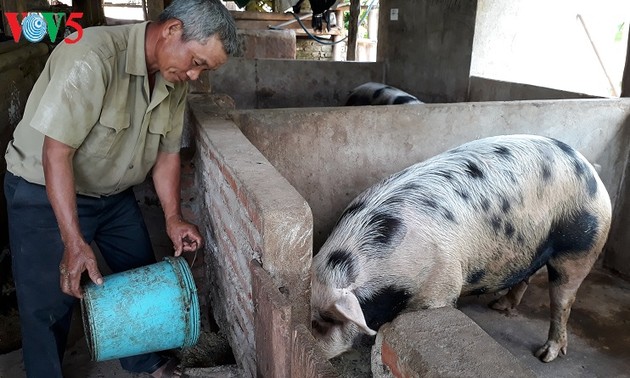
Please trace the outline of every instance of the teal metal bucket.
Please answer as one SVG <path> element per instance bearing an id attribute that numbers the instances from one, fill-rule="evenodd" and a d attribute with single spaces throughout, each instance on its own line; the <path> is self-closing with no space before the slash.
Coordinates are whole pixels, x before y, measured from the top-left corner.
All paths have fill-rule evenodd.
<path id="1" fill-rule="evenodd" d="M 198 341 L 200 330 L 200 313 L 196 287 L 188 263 L 181 257 L 166 257 L 165 261 L 104 277 L 104 282 L 101 286 L 90 282 L 84 288 L 84 294 L 81 304 L 84 329 L 89 351 L 94 362 L 177 348 L 193 346 Z"/>

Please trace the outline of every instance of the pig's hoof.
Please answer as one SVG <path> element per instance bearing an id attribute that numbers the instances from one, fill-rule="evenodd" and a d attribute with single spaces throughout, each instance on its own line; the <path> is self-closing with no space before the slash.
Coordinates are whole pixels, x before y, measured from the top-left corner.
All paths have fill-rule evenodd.
<path id="1" fill-rule="evenodd" d="M 558 356 L 561 351 L 563 355 L 566 354 L 566 345 L 562 346 L 558 343 L 549 341 L 535 352 L 535 356 L 539 358 L 542 362 L 550 362 L 554 360 Z"/>

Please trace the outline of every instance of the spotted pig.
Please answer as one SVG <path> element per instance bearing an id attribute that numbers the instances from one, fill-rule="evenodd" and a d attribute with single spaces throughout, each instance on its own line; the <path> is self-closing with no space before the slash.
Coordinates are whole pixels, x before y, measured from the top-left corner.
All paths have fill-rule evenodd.
<path id="1" fill-rule="evenodd" d="M 367 82 L 353 89 L 350 93 L 346 101 L 345 106 L 379 105 L 408 104 L 423 104 L 417 98 L 406 92 L 394 87 L 379 83 L 371 82 Z"/>
<path id="2" fill-rule="evenodd" d="M 544 265 L 548 270 L 551 318 L 547 342 L 534 354 L 547 363 L 567 351 L 567 320 L 578 289 L 602 250 L 611 223 L 611 203 L 607 192 L 591 164 L 578 152 L 561 141 L 534 135 L 513 135 L 491 137 L 470 142 L 404 169 L 366 190 L 351 202 L 340 217 L 326 242 L 314 257 L 312 267 L 312 330 L 329 359 L 350 349 L 364 335 L 374 335 L 380 326 L 405 311 L 456 305 L 459 296 L 510 290 L 493 304 L 494 309 L 508 310 L 518 305 L 527 287 L 529 278 Z"/>

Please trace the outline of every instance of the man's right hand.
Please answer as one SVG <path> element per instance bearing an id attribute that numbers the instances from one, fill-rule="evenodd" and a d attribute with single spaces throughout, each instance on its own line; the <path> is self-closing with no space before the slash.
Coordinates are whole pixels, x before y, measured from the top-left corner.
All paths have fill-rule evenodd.
<path id="1" fill-rule="evenodd" d="M 98 268 L 96 258 L 92 248 L 82 240 L 66 244 L 62 260 L 59 266 L 60 274 L 60 283 L 61 289 L 64 293 L 80 299 L 83 295 L 81 287 L 81 277 L 83 272 L 87 271 L 90 278 L 94 283 L 99 285 L 103 283 L 103 278 Z"/>

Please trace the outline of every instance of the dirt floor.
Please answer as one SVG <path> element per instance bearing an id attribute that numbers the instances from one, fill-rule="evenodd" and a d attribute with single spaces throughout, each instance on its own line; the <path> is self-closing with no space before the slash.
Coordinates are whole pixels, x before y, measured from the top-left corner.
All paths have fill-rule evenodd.
<path id="1" fill-rule="evenodd" d="M 199 343 L 194 347 L 179 351 L 169 351 L 181 358 L 186 376 L 193 377 L 231 378 L 240 376 L 238 368 L 234 365 L 234 361 L 225 339 L 219 334 L 205 332 L 200 335 Z M 148 374 L 134 374 L 124 371 L 117 360 L 113 360 L 98 362 L 91 361 L 85 338 L 81 337 L 66 350 L 64 362 L 64 378 L 107 378 L 111 377 L 122 378 L 148 377 Z M 0 355 L 0 378 L 26 378 L 21 357 L 21 348 L 12 352 Z"/>

